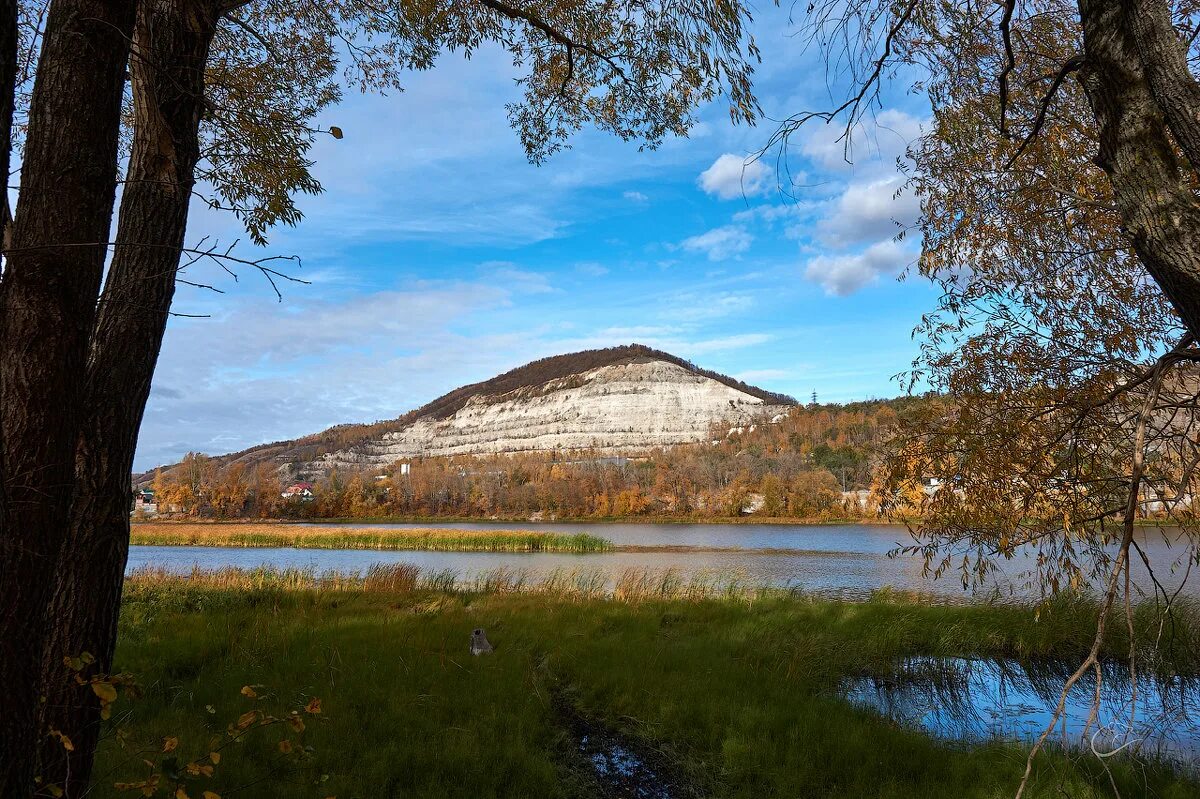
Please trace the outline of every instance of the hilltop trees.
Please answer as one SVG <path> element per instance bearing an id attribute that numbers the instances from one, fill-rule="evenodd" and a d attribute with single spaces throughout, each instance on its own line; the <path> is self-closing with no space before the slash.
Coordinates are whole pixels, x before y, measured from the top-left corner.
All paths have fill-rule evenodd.
<path id="1" fill-rule="evenodd" d="M 269 225 L 297 221 L 293 193 L 317 191 L 305 154 L 315 135 L 342 135 L 340 130 L 317 131 L 310 121 L 335 100 L 343 82 L 369 89 L 397 86 L 404 69 L 427 69 L 440 52 L 500 46 L 526 69 L 524 100 L 512 107 L 512 122 L 534 161 L 553 153 L 570 133 L 586 124 L 651 144 L 689 129 L 695 107 L 724 93 L 736 119 L 753 119 L 756 109 L 748 86 L 754 49 L 741 32 L 745 13 L 739 5 L 693 0 L 682 4 L 573 2 L 523 7 L 491 0 L 464 3 L 226 2 L 215 0 L 50 0 L 42 28 L 42 3 L 5 7 L 0 36 L 0 144 L 9 144 L 18 29 L 26 31 L 24 61 L 37 64 L 24 122 L 20 194 L 11 227 L 5 230 L 5 266 L 0 282 L 0 486 L 0 540 L 4 579 L 0 618 L 0 682 L 6 686 L 6 711 L 0 719 L 0 794 L 16 797 L 32 792 L 40 694 L 50 691 L 46 722 L 74 740 L 74 750 L 48 750 L 39 770 L 46 783 L 75 796 L 86 789 L 96 728 L 94 699 L 59 685 L 62 657 L 85 649 L 96 655 L 98 673 L 110 665 L 128 533 L 128 475 L 135 440 L 179 271 L 204 258 L 231 268 L 256 269 L 272 283 L 289 277 L 271 261 L 198 246 L 182 264 L 188 207 L 196 193 L 241 218 L 251 238 L 262 243 Z M 108 242 L 116 186 L 127 69 L 133 86 L 126 131 L 131 142 L 115 242 Z"/>

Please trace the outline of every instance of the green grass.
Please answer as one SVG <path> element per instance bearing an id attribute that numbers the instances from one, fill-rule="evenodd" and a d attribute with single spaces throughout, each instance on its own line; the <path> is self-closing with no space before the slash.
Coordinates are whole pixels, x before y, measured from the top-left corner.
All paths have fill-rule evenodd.
<path id="1" fill-rule="evenodd" d="M 275 547 L 339 549 L 522 552 L 549 552 L 590 553 L 612 551 L 613 545 L 607 540 L 593 535 L 513 530 L 391 529 L 335 529 L 281 524 L 138 523 L 131 527 L 131 543 L 135 545 L 172 546 Z"/>
<path id="2" fill-rule="evenodd" d="M 1003 797 L 1013 795 L 1025 762 L 1022 746 L 997 743 L 970 749 L 937 742 L 839 700 L 835 688 L 846 675 L 887 672 L 898 658 L 915 655 L 1078 658 L 1086 648 L 1093 609 L 1085 603 L 1061 602 L 1034 619 L 1030 609 L 986 606 L 931 606 L 885 596 L 871 603 L 837 603 L 765 591 L 718 599 L 672 586 L 676 599 L 655 599 L 665 581 L 627 601 L 583 597 L 562 585 L 539 592 L 442 592 L 408 573 L 372 584 L 307 582 L 259 573 L 257 580 L 181 580 L 149 575 L 128 582 L 117 665 L 139 677 L 145 696 L 118 702 L 115 717 L 127 734 L 125 749 L 110 735 L 100 749 L 96 797 L 130 796 L 111 787 L 114 780 L 140 779 L 166 736 L 178 736 L 183 759 L 207 752 L 228 722 L 252 707 L 286 709 L 320 696 L 324 712 L 308 719 L 302 739 L 313 751 L 306 761 L 278 753 L 279 727 L 261 729 L 224 748 L 214 777 L 193 782 L 191 797 L 208 788 L 224 797 L 567 797 L 592 795 L 553 697 L 569 696 L 581 712 L 668 756 L 706 796 L 721 797 Z M 1050 753 L 1038 762 L 1032 796 L 1111 796 L 1108 779 L 1094 761 Z M 1112 771 L 1123 796 L 1193 797 L 1200 786 L 1156 766 L 1146 773 L 1118 760 Z M 497 649 L 493 655 L 474 659 L 467 653 L 470 630 L 482 626 Z M 1194 669 L 1198 643 L 1190 627 L 1178 630 L 1180 666 Z M 238 692 L 248 683 L 267 699 L 247 699 Z M 1117 654 L 1127 647 L 1117 636 L 1112 645 Z"/>

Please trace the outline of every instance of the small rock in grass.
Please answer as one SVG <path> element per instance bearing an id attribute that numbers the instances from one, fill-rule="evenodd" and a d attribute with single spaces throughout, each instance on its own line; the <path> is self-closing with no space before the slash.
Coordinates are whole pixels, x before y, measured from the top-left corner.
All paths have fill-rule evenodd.
<path id="1" fill-rule="evenodd" d="M 487 639 L 485 632 L 482 628 L 477 628 L 472 633 L 470 641 L 470 651 L 473 656 L 492 653 L 494 648 Z"/>

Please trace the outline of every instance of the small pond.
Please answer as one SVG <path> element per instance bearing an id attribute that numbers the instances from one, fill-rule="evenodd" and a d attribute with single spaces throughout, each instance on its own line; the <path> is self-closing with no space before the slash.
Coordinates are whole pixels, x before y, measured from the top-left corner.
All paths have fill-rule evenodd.
<path id="1" fill-rule="evenodd" d="M 918 657 L 904 660 L 890 676 L 863 676 L 846 681 L 841 692 L 851 702 L 874 710 L 901 724 L 920 729 L 941 739 L 971 744 L 995 739 L 1034 742 L 1049 722 L 1063 687 L 1073 668 L 1063 663 L 1022 663 L 1011 660 Z M 1196 768 L 1200 767 L 1200 679 L 1139 677 L 1135 694 L 1126 663 L 1105 665 L 1100 711 L 1087 740 L 1082 739 L 1095 690 L 1095 679 L 1090 675 L 1074 685 L 1065 707 L 1065 716 L 1047 742 L 1094 748 L 1103 754 L 1120 748 L 1136 756 L 1170 760 Z"/>

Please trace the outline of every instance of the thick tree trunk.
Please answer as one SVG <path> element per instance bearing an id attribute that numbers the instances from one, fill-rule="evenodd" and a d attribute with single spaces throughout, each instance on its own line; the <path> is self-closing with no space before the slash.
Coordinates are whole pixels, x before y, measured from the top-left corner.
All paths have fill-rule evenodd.
<path id="1" fill-rule="evenodd" d="M 1096 118 L 1100 133 L 1097 162 L 1109 175 L 1118 211 L 1136 252 L 1190 331 L 1200 339 L 1200 204 L 1190 186 L 1186 170 L 1168 136 L 1164 117 L 1153 95 L 1132 36 L 1132 28 L 1121 0 L 1080 0 L 1080 9 L 1084 32 L 1085 65 L 1078 75 Z"/>
<path id="2" fill-rule="evenodd" d="M 8 216 L 7 183 L 10 170 L 12 143 L 12 132 L 18 48 L 18 0 L 0 0 L 0 175 L 4 179 L 3 194 L 0 198 L 0 247 L 2 247 L 4 228 Z M 5 487 L 3 424 L 0 424 L 0 568 L 7 563 L 7 539 L 5 533 L 4 513 L 6 492 Z M 3 309 L 0 305 L 0 353 L 6 349 L 3 337 Z M 0 383 L 0 419 L 3 418 L 4 391 Z M 0 284 L 3 280 L 3 267 L 0 265 Z M 0 646 L 0 654 L 4 651 Z"/>
<path id="3" fill-rule="evenodd" d="M 87 347 L 105 258 L 115 192 L 121 105 L 134 4 L 131 0 L 53 0 L 49 11 L 31 103 L 22 170 L 20 199 L 0 294 L 0 385 L 3 389 L 6 500 L 0 593 L 0 685 L 4 686 L 4 706 L 0 716 L 0 797 L 19 797 L 30 794 L 37 747 L 36 721 L 49 596 L 67 526 L 81 416 Z"/>
<path id="4" fill-rule="evenodd" d="M 1167 0 L 1126 0 L 1125 13 L 1147 82 L 1172 134 L 1195 169 L 1200 167 L 1200 86 L 1189 70 L 1185 45 L 1174 26 Z"/>
<path id="5" fill-rule="evenodd" d="M 51 606 L 51 618 L 55 620 L 45 658 L 46 728 L 59 729 L 73 739 L 75 750 L 69 753 L 50 739 L 43 743 L 43 771 L 72 797 L 85 795 L 101 719 L 95 695 L 74 685 L 61 659 L 87 650 L 97 658 L 93 668 L 102 674 L 111 671 L 129 537 L 130 479 L 136 443 L 172 301 L 199 149 L 199 126 L 203 108 L 204 70 L 216 22 L 216 10 L 205 0 L 149 0 L 141 4 L 135 29 L 131 66 L 134 106 L 134 143 L 120 210 L 115 252 L 98 309 L 87 370 L 86 414 L 79 444 L 69 541 L 65 545 Z"/>
<path id="6" fill-rule="evenodd" d="M 18 0 L 1 0 L 0 5 L 0 176 L 4 178 L 3 195 L 0 199 L 0 208 L 7 210 L 7 181 L 10 169 L 15 87 L 17 66 L 18 34 Z M 9 578 L 8 566 L 10 562 L 9 547 L 5 521 L 6 494 L 5 481 L 5 452 L 3 424 L 0 424 L 0 592 Z M 3 742 L 11 733 L 4 721 L 0 720 L 0 758 L 4 758 L 5 746 Z M 7 349 L 4 338 L 3 307 L 0 305 L 0 353 Z M 0 213 L 0 247 L 2 244 L 7 213 Z M 0 420 L 4 415 L 4 385 L 0 381 Z M 8 650 L 0 642 L 0 658 L 8 656 Z M 0 775 L 0 789 L 9 782 L 8 777 Z M 0 285 L 3 281 L 3 271 L 0 271 Z M 0 774 L 6 770 L 0 765 Z"/>

